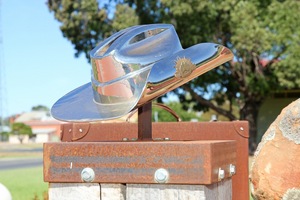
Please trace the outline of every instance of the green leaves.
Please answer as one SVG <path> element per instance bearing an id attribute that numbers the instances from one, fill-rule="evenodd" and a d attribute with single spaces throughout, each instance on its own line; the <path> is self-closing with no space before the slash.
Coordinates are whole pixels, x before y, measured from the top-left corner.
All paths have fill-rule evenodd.
<path id="1" fill-rule="evenodd" d="M 248 54 L 252 52 L 256 52 L 259 56 L 265 49 L 271 48 L 268 42 L 269 34 L 266 30 L 266 26 L 263 26 L 262 16 L 264 13 L 257 8 L 254 2 L 250 1 L 239 1 L 230 13 L 231 19 L 230 24 L 232 33 L 231 41 L 235 49 L 239 50 L 240 54 Z"/>
<path id="2" fill-rule="evenodd" d="M 99 8 L 97 0 L 49 0 L 48 5 L 49 9 L 55 13 L 55 17 L 61 24 L 60 28 L 63 34 L 75 47 L 76 51 L 75 56 L 79 56 L 81 53 L 85 53 L 87 58 L 89 58 L 88 55 L 89 51 L 95 47 L 98 42 L 111 33 L 107 23 L 107 13 L 105 9 Z"/>
<path id="3" fill-rule="evenodd" d="M 32 132 L 31 127 L 23 123 L 21 123 L 17 122 L 12 124 L 12 128 L 11 133 L 17 135 L 27 135 L 31 136 L 32 134 Z"/>
<path id="4" fill-rule="evenodd" d="M 135 12 L 136 11 L 127 5 L 119 4 L 116 7 L 116 9 L 114 17 L 112 21 L 112 26 L 113 30 L 118 31 L 119 31 L 126 28 L 131 26 L 138 25 L 139 23 L 139 19 Z"/>

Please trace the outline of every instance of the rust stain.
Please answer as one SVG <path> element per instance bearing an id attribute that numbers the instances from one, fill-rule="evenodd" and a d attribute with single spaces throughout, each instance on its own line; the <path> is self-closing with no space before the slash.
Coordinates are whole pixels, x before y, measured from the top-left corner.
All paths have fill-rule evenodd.
<path id="1" fill-rule="evenodd" d="M 172 141 L 167 142 L 136 142 L 132 143 L 116 142 L 112 142 L 82 143 L 78 142 L 68 143 L 49 143 L 45 144 L 44 153 L 44 165 L 45 181 L 52 182 L 81 182 L 80 173 L 83 168 L 88 167 L 93 168 L 96 174 L 94 182 L 127 183 L 154 183 L 153 176 L 156 169 L 160 168 L 164 168 L 168 170 L 170 174 L 170 179 L 168 183 L 183 184 L 209 184 L 213 182 L 217 182 L 217 176 L 211 171 L 221 166 L 225 166 L 235 162 L 235 141 L 188 141 L 184 142 Z M 224 156 L 229 159 L 220 159 L 220 156 Z M 213 167 L 208 163 L 214 163 Z M 228 150 L 222 152 L 224 148 Z M 72 162 L 72 168 L 69 167 Z M 221 144 L 219 145 L 211 145 L 213 144 Z M 231 156 L 226 154 L 232 154 Z"/>

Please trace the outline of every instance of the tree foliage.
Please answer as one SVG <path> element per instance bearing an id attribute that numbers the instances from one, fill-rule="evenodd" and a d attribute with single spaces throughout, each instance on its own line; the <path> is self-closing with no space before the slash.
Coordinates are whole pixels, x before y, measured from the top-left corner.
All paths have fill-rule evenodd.
<path id="1" fill-rule="evenodd" d="M 138 18 L 135 14 L 134 10 L 126 5 L 122 5 L 120 4 L 113 8 L 108 4 L 104 4 L 101 8 L 99 4 L 96 0 L 49 0 L 48 5 L 49 9 L 55 13 L 54 16 L 57 20 L 61 22 L 60 28 L 64 36 L 73 44 L 76 51 L 74 56 L 78 57 L 81 53 L 85 53 L 88 60 L 89 58 L 89 51 L 95 47 L 98 42 L 109 36 L 114 32 L 118 31 L 126 27 L 131 26 L 138 24 Z M 109 9 L 117 9 L 113 19 L 109 19 Z"/>
<path id="2" fill-rule="evenodd" d="M 292 0 L 217 0 L 210 1 L 202 0 L 162 0 L 158 1 L 150 0 L 116 0 L 104 5 L 100 6 L 96 0 L 49 0 L 48 5 L 50 9 L 55 14 L 55 18 L 61 22 L 61 28 L 63 35 L 75 45 L 76 55 L 83 53 L 87 54 L 103 38 L 120 29 L 138 23 L 142 24 L 157 23 L 170 23 L 174 25 L 184 48 L 203 42 L 213 42 L 221 44 L 231 49 L 235 56 L 234 60 L 223 65 L 194 80 L 174 91 L 186 109 L 194 101 L 193 107 L 196 110 L 205 110 L 209 108 L 231 120 L 241 119 L 248 120 L 250 124 L 250 140 L 251 146 L 255 147 L 257 130 L 256 124 L 259 107 L 271 91 L 300 88 L 299 52 L 300 48 L 300 21 L 298 17 L 300 10 L 300 2 Z M 233 106 L 238 106 L 240 111 L 238 116 L 233 111 Z M 110 19 L 108 15 L 114 11 L 114 17 Z M 221 106 L 228 102 L 227 107 Z M 188 92 L 190 98 L 186 98 Z"/>
<path id="3" fill-rule="evenodd" d="M 17 122 L 16 122 L 12 124 L 11 133 L 11 134 L 16 135 L 17 135 L 20 142 L 21 143 L 22 143 L 25 135 L 28 135 L 30 137 L 33 135 L 31 127 L 23 123 Z"/>
<path id="4" fill-rule="evenodd" d="M 38 106 L 33 106 L 31 110 L 34 111 L 49 111 L 49 108 L 47 106 L 41 105 L 36 105 Z"/>
<path id="5" fill-rule="evenodd" d="M 169 108 L 180 117 L 180 120 L 185 121 L 191 121 L 195 120 L 196 121 L 201 121 L 200 114 L 199 115 L 198 113 L 191 109 L 185 110 L 180 102 L 175 101 L 171 101 L 165 104 L 168 108 Z M 156 104 L 153 104 L 152 110 L 153 108 L 152 117 L 152 121 L 159 122 L 173 122 L 177 121 L 177 118 L 171 114 L 171 113 L 166 110 L 156 106 Z"/>

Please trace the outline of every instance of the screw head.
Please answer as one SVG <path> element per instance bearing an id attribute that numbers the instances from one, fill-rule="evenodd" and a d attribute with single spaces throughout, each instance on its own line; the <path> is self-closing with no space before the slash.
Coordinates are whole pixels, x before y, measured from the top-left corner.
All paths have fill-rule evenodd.
<path id="1" fill-rule="evenodd" d="M 92 182 L 94 180 L 95 176 L 94 170 L 91 168 L 84 168 L 81 172 L 81 179 L 85 182 Z"/>
<path id="2" fill-rule="evenodd" d="M 236 166 L 232 164 L 230 164 L 229 168 L 230 168 L 229 172 L 231 176 L 235 174 L 236 174 Z"/>
<path id="3" fill-rule="evenodd" d="M 225 178 L 225 171 L 223 169 L 219 168 L 218 175 L 218 180 L 221 180 Z"/>
<path id="4" fill-rule="evenodd" d="M 240 127 L 240 130 L 243 131 L 245 129 L 242 127 Z"/>
<path id="5" fill-rule="evenodd" d="M 155 181 L 159 183 L 165 183 L 167 182 L 169 178 L 169 174 L 167 170 L 163 168 L 160 168 L 156 170 L 154 176 Z"/>

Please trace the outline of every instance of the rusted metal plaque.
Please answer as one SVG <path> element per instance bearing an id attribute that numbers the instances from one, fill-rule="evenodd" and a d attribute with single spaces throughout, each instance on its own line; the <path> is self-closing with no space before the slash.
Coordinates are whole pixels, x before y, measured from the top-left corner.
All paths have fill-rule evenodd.
<path id="1" fill-rule="evenodd" d="M 221 167 L 225 172 L 225 178 L 230 176 L 230 164 L 236 165 L 236 141 L 189 141 L 181 142 L 177 141 L 149 142 L 98 142 L 48 143 L 44 144 L 44 181 L 49 182 L 83 182 L 81 175 L 82 170 L 87 167 L 92 168 L 96 174 L 93 182 L 106 183 L 144 183 L 146 184 L 157 183 L 154 177 L 155 171 L 161 168 L 168 170 L 169 177 L 166 183 L 175 184 L 209 184 L 218 182 L 218 172 Z"/>

